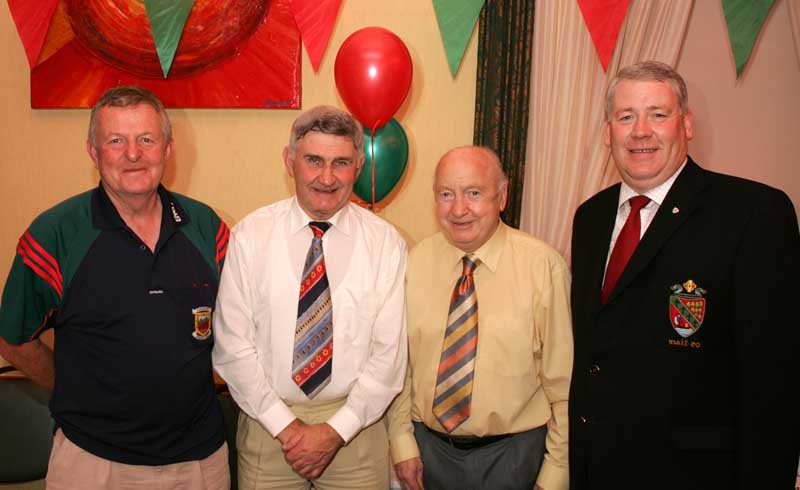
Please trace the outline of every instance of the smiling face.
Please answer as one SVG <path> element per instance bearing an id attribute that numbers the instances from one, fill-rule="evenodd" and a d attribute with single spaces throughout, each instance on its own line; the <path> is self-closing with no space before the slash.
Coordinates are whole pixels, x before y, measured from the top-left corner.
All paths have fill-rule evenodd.
<path id="1" fill-rule="evenodd" d="M 347 204 L 352 194 L 354 184 L 363 165 L 363 156 L 359 157 L 358 153 L 351 139 L 347 137 L 323 133 L 316 131 L 310 131 L 299 140 L 293 155 L 287 146 L 283 153 L 284 161 L 288 174 L 295 179 L 295 187 L 298 203 L 309 216 L 316 220 L 327 220 Z"/>
<path id="2" fill-rule="evenodd" d="M 688 141 L 693 138 L 692 112 L 681 113 L 677 97 L 671 86 L 666 82 L 653 81 L 623 80 L 616 87 L 608 121 L 605 126 L 604 139 L 606 145 L 610 147 L 617 168 L 625 182 L 636 191 L 642 193 L 661 184 L 674 174 L 685 160 L 688 152 Z"/>
<path id="3" fill-rule="evenodd" d="M 162 178 L 166 161 L 170 158 L 172 147 L 172 141 L 167 141 L 160 116 L 151 105 L 144 103 L 138 105 L 122 107 L 107 106 L 99 109 L 94 139 L 87 141 L 87 150 L 100 174 L 104 188 L 113 201 L 125 202 L 154 194 Z"/>
<path id="4" fill-rule="evenodd" d="M 437 166 L 434 187 L 437 219 L 444 234 L 450 243 L 465 252 L 474 252 L 490 239 L 497 228 L 500 220 L 499 215 L 506 205 L 507 183 L 500 172 L 498 164 L 486 150 L 473 147 L 464 147 L 452 150 L 444 156 Z"/>

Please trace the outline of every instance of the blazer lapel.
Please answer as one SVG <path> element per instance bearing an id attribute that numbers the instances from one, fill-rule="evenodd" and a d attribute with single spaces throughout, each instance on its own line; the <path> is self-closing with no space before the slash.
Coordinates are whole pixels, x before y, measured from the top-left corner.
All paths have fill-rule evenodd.
<path id="1" fill-rule="evenodd" d="M 584 263 L 586 277 L 588 281 L 583 292 L 585 300 L 586 312 L 591 319 L 601 306 L 600 301 L 603 278 L 605 273 L 606 262 L 618 206 L 620 183 L 603 194 L 601 199 L 597 206 L 597 211 L 590 221 L 590 227 L 585 236 L 593 237 L 592 242 L 584 246 L 591 246 L 591 252 L 584 255 L 589 259 Z"/>
<path id="2" fill-rule="evenodd" d="M 699 196 L 703 188 L 707 185 L 705 172 L 690 157 L 686 166 L 676 180 L 667 195 L 619 279 L 606 304 L 610 303 L 623 292 L 657 254 L 667 240 L 686 220 L 694 211 L 700 201 Z"/>

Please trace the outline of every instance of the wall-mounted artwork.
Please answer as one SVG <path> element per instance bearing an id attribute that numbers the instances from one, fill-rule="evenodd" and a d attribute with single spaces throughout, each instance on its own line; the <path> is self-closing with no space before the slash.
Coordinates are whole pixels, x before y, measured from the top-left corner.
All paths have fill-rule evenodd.
<path id="1" fill-rule="evenodd" d="M 301 89 L 300 59 L 302 42 L 287 0 L 9 0 L 9 4 L 31 64 L 31 107 L 36 108 L 88 108 L 109 87 L 122 84 L 142 85 L 156 93 L 168 107 L 221 108 L 299 108 Z M 43 3 L 51 3 L 51 9 L 43 8 Z"/>

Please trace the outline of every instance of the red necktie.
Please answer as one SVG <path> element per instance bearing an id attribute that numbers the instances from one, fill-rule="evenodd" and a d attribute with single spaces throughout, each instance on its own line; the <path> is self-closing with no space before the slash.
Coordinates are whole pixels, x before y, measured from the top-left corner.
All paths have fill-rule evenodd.
<path id="1" fill-rule="evenodd" d="M 630 198 L 630 213 L 618 237 L 608 263 L 606 271 L 604 284 L 601 295 L 601 302 L 605 304 L 638 244 L 640 239 L 641 229 L 640 210 L 651 201 L 648 197 L 640 195 Z"/>

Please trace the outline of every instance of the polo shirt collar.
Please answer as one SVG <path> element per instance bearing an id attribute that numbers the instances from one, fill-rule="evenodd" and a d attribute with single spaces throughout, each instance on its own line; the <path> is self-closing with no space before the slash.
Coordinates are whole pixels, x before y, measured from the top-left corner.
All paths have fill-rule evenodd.
<path id="1" fill-rule="evenodd" d="M 92 223 L 94 228 L 106 230 L 104 229 L 126 228 L 127 226 L 110 199 L 101 182 L 93 193 L 91 206 L 92 210 Z M 162 230 L 166 227 L 169 229 L 176 229 L 188 223 L 190 218 L 175 197 L 160 184 L 157 189 L 162 206 Z"/>

